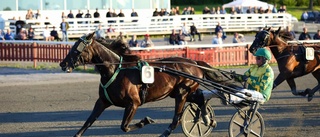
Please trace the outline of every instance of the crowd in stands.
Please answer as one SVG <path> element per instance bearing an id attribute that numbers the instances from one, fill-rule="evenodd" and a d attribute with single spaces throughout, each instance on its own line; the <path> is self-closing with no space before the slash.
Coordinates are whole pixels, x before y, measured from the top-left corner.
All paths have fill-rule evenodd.
<path id="1" fill-rule="evenodd" d="M 73 22 L 66 22 L 65 19 L 80 18 L 101 18 L 98 8 L 96 10 L 92 15 L 88 9 L 86 15 L 80 10 L 78 10 L 78 13 L 74 16 L 71 9 L 67 15 L 63 11 L 61 14 L 61 18 L 62 20 L 59 26 L 60 30 L 56 30 L 56 26 L 51 26 L 48 17 L 44 17 L 49 22 L 45 22 L 46 28 L 41 35 L 43 36 L 43 40 L 48 41 L 68 41 L 68 34 L 69 24 L 73 24 Z M 202 40 L 200 32 L 197 29 L 194 23 L 187 27 L 185 22 L 181 25 L 181 29 L 173 30 L 169 37 L 169 43 L 173 45 L 185 45 L 189 43 L 187 41 L 192 42 L 196 41 L 196 34 L 198 38 L 198 42 Z M 233 7 L 228 11 L 223 7 L 211 7 L 213 8 L 204 7 L 202 14 L 227 14 L 260 13 L 281 13 L 286 12 L 286 8 L 283 4 L 278 11 L 275 4 L 272 10 L 269 6 L 269 8 L 265 10 L 256 6 L 252 7 L 248 7 L 246 12 L 242 12 L 240 7 Z M 16 26 L 16 34 L 11 33 L 11 29 L 7 29 L 7 33 L 1 32 L 0 36 L 0 40 L 15 40 L 13 39 L 22 40 L 33 40 L 35 37 L 34 31 L 32 27 L 19 17 L 15 24 L 10 24 Z M 181 11 L 179 6 L 173 7 L 172 8 L 169 13 L 165 8 L 159 10 L 156 8 L 152 14 L 155 16 L 162 16 L 185 15 L 190 15 L 195 14 L 195 10 L 192 6 L 184 7 Z M 108 24 L 109 28 L 105 30 L 102 28 L 102 24 L 98 21 L 100 20 L 96 20 L 92 22 L 84 21 L 86 22 L 78 21 L 78 23 L 97 23 L 96 35 L 97 37 L 112 38 L 117 37 L 114 29 L 110 23 L 114 23 L 115 21 L 109 19 Z M 215 36 L 212 41 L 213 44 L 222 44 L 226 38 L 226 34 L 220 24 L 219 22 L 216 27 L 214 32 Z M 130 46 L 135 47 L 148 47 L 151 45 L 153 45 L 149 35 L 145 35 L 145 39 L 140 43 L 137 42 L 135 34 L 130 41 Z M 125 16 L 121 9 L 116 14 L 116 10 L 109 8 L 105 16 L 106 18 L 115 17 L 125 17 Z M 41 14 L 38 9 L 34 15 L 32 9 L 29 9 L 25 17 L 26 20 L 37 19 L 41 19 Z M 245 40 L 242 34 L 234 33 L 233 43 L 245 42 Z M 138 17 L 138 13 L 133 9 L 130 15 L 132 17 Z M 62 36 L 60 39 L 58 31 L 61 31 Z M 132 22 L 137 22 L 137 20 L 132 20 Z M 121 36 L 123 32 L 119 32 Z M 120 22 L 124 22 L 121 19 Z M 53 30 L 49 30 L 50 27 Z M 15 20 L 15 17 L 12 19 Z M 190 40 L 185 39 L 189 38 Z"/>

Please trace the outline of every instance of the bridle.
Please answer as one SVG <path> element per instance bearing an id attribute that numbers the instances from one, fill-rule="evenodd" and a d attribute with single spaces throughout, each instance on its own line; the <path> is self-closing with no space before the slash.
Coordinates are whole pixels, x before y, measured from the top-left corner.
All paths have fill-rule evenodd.
<path id="1" fill-rule="evenodd" d="M 92 40 L 87 40 L 86 36 L 82 36 L 80 39 L 80 42 L 76 48 L 76 50 L 74 51 L 76 55 L 76 58 L 71 57 L 70 62 L 71 60 L 72 67 L 74 68 L 76 67 L 76 63 L 79 59 L 81 62 L 81 64 L 84 64 L 84 60 L 82 56 L 80 56 L 80 55 L 86 47 L 90 45 L 91 43 L 92 45 Z"/>

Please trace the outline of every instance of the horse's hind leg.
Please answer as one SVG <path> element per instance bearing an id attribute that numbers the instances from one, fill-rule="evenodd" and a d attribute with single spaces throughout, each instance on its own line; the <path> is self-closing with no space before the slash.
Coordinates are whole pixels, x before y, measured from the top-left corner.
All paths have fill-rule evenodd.
<path id="1" fill-rule="evenodd" d="M 76 135 L 73 136 L 76 137 L 81 137 L 82 135 L 94 122 L 101 114 L 105 109 L 106 108 L 112 105 L 106 104 L 99 98 L 96 102 L 94 108 L 92 112 L 88 118 L 87 120 L 82 127 L 76 134 Z"/>
<path id="2" fill-rule="evenodd" d="M 316 86 L 310 91 L 310 89 L 306 89 L 305 93 L 306 92 L 308 92 L 308 101 L 311 101 L 313 98 L 315 92 L 319 90 L 320 90 L 320 69 L 318 69 L 318 70 L 313 72 L 312 75 L 317 79 L 318 85 Z"/>
<path id="3" fill-rule="evenodd" d="M 136 111 L 138 107 L 139 106 L 134 103 L 129 106 L 125 108 L 125 112 L 123 118 L 121 126 L 121 129 L 125 132 L 127 132 L 142 128 L 143 127 L 148 124 L 154 123 L 154 122 L 151 118 L 147 117 L 146 117 L 139 122 L 133 125 L 129 125 L 133 118 L 136 113 Z"/>
<path id="4" fill-rule="evenodd" d="M 171 133 L 178 125 L 181 118 L 183 109 L 187 98 L 187 93 L 189 88 L 185 89 L 186 88 L 180 88 L 179 90 L 181 94 L 177 95 L 176 94 L 175 101 L 175 111 L 172 123 L 169 126 L 162 134 L 160 137 L 168 137 Z"/>
<path id="5" fill-rule="evenodd" d="M 280 73 L 276 78 L 274 81 L 273 88 L 273 89 L 277 87 L 279 85 L 285 80 L 286 80 L 284 73 Z"/>

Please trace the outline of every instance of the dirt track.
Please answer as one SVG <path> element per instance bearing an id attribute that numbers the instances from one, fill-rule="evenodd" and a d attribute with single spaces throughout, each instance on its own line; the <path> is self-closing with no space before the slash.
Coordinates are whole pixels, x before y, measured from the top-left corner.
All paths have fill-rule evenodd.
<path id="1" fill-rule="evenodd" d="M 78 73 L 66 74 L 59 71 L 24 71 L 7 68 L 0 68 L 0 137 L 56 137 L 73 136 L 82 125 L 89 115 L 98 96 L 99 75 L 95 74 L 86 74 Z M 320 132 L 320 98 L 318 92 L 312 102 L 307 102 L 306 98 L 292 96 L 287 83 L 283 83 L 276 89 L 273 92 L 271 100 L 259 110 L 265 120 L 266 128 L 265 136 L 276 137 L 274 136 L 293 137 L 306 137 L 319 136 Z M 123 113 L 123 108 L 112 107 L 106 110 L 102 115 L 84 135 L 92 137 L 103 136 L 137 136 L 142 137 L 159 136 L 168 126 L 171 121 L 173 114 L 173 109 L 174 99 L 167 98 L 161 101 L 146 104 L 139 108 L 134 121 L 131 123 L 136 123 L 145 116 L 149 116 L 158 122 L 147 126 L 140 130 L 127 133 L 121 132 L 120 125 Z M 222 106 L 219 101 L 212 100 L 212 106 L 214 107 L 218 123 L 218 127 L 214 129 L 211 135 L 218 137 L 223 137 L 227 136 L 228 123 L 231 117 L 236 110 L 231 106 Z M 315 79 L 310 75 L 296 79 L 297 87 L 301 90 L 309 87 L 313 87 L 316 83 Z M 180 127 L 178 127 L 171 136 L 176 137 L 180 137 L 184 136 Z M 276 76 L 279 72 L 275 69 Z M 236 71 L 241 73 L 242 70 Z"/>

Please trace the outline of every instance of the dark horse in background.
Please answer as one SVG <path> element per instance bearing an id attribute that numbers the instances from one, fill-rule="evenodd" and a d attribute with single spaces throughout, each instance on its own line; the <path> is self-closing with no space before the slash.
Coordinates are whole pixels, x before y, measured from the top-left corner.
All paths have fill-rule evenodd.
<path id="1" fill-rule="evenodd" d="M 155 69 L 154 79 L 155 79 L 154 83 L 147 85 L 150 87 L 145 87 L 141 80 L 140 70 L 135 69 L 140 59 L 138 56 L 130 54 L 130 51 L 127 44 L 122 40 L 117 40 L 111 41 L 95 39 L 93 38 L 94 33 L 81 37 L 73 46 L 66 57 L 60 64 L 63 71 L 71 72 L 77 65 L 90 63 L 95 65 L 96 69 L 101 75 L 99 90 L 99 97 L 96 102 L 93 111 L 81 129 L 74 135 L 77 137 L 81 136 L 94 122 L 104 110 L 112 105 L 125 108 L 121 125 L 121 129 L 125 132 L 132 131 L 141 128 L 146 125 L 154 122 L 151 118 L 146 117 L 136 124 L 130 125 L 130 123 L 136 112 L 138 107 L 145 103 L 161 100 L 169 96 L 175 99 L 175 110 L 173 120 L 169 127 L 165 130 L 161 136 L 169 136 L 170 134 L 178 125 L 186 102 L 197 102 L 195 98 L 201 98 L 202 95 L 198 96 L 194 94 L 199 85 L 197 82 L 188 78 L 163 72 L 159 72 L 159 70 Z M 199 61 L 193 61 L 188 59 L 177 57 L 173 57 L 169 58 L 166 58 L 152 62 L 148 62 L 150 66 L 164 66 L 201 78 L 205 78 L 222 83 L 221 75 L 210 72 L 206 72 L 203 68 L 196 67 L 199 65 L 206 67 L 211 67 L 207 63 Z M 141 94 L 141 90 L 145 90 L 145 94 Z"/>
<path id="2" fill-rule="evenodd" d="M 308 44 L 296 44 L 292 43 L 288 44 L 287 41 L 293 40 L 293 38 L 290 34 L 280 28 L 277 30 L 268 29 L 258 32 L 254 41 L 249 49 L 251 53 L 255 53 L 258 48 L 265 47 L 269 47 L 274 56 L 277 61 L 280 74 L 276 78 L 274 82 L 274 88 L 281 84 L 285 79 L 290 86 L 292 94 L 304 96 L 308 95 L 308 101 L 312 100 L 314 93 L 320 89 L 320 45 Z M 309 89 L 309 88 L 302 92 L 297 92 L 295 83 L 294 78 L 299 77 L 311 73 L 317 79 L 318 83 L 313 89 Z M 305 47 L 312 47 L 315 51 L 313 60 L 306 60 L 305 54 L 306 56 Z"/>

